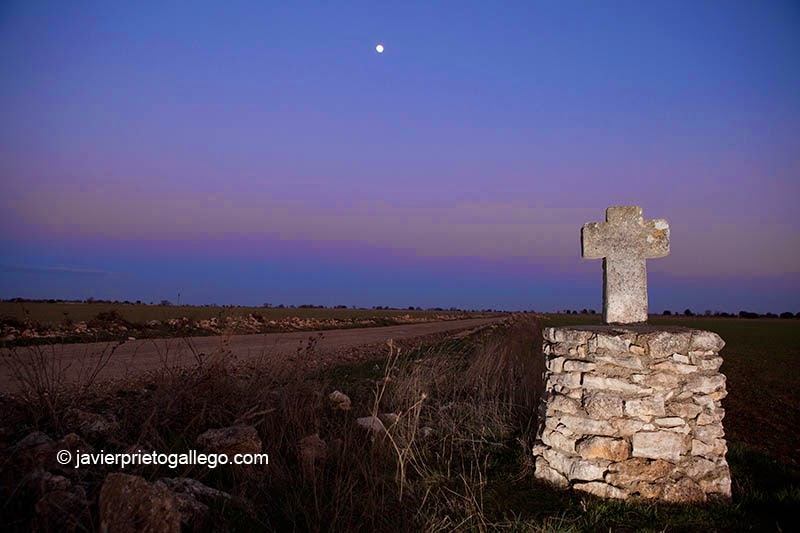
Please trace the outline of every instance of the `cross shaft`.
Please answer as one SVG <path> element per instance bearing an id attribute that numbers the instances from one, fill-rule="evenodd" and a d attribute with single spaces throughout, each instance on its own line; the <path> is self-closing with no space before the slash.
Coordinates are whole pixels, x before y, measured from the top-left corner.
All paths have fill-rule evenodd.
<path id="1" fill-rule="evenodd" d="M 587 222 L 582 229 L 582 257 L 590 259 L 603 259 L 603 320 L 605 324 L 646 322 L 648 314 L 646 259 L 666 256 L 669 252 L 669 226 L 666 219 L 644 220 L 641 207 L 635 206 L 617 206 L 606 209 L 606 222 Z"/>

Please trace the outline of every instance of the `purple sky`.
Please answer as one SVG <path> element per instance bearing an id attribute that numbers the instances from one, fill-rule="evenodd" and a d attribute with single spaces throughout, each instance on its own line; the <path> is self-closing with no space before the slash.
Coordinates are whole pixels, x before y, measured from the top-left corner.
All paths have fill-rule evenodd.
<path id="1" fill-rule="evenodd" d="M 522 2 L 316 3 L 294 2 L 11 2 L 0 5 L 0 228 L 0 296 L 161 300 L 223 304 L 300 303 L 554 310 L 601 307 L 601 261 L 580 260 L 580 228 L 584 222 L 602 220 L 608 205 L 642 205 L 645 217 L 669 219 L 673 249 L 669 257 L 648 262 L 651 310 L 800 311 L 800 8 L 795 2 Z"/>

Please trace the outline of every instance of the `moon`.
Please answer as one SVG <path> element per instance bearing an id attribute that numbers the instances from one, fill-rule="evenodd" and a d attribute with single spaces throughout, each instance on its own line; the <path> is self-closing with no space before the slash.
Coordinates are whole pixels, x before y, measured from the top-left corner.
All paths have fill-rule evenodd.
<path id="1" fill-rule="evenodd" d="M 384 49 L 384 47 L 383 45 L 379 43 L 375 48 L 378 53 L 383 53 Z"/>

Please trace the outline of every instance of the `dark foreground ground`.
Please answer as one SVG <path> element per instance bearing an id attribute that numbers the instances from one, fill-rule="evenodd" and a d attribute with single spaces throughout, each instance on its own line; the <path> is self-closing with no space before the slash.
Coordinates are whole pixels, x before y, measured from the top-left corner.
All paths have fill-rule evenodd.
<path id="1" fill-rule="evenodd" d="M 524 316 L 472 332 L 442 333 L 369 346 L 329 366 L 317 362 L 334 360 L 317 352 L 324 341 L 303 333 L 281 365 L 265 365 L 262 357 L 243 361 L 221 340 L 207 352 L 187 348 L 195 363 L 178 367 L 166 363 L 132 381 L 67 390 L 58 386 L 58 367 L 39 367 L 22 395 L 0 397 L 0 521 L 7 530 L 141 530 L 151 523 L 180 527 L 186 531 L 790 531 L 796 528 L 800 494 L 797 459 L 800 328 L 796 320 L 672 319 L 669 323 L 717 331 L 727 342 L 723 370 L 729 378 L 725 421 L 735 500 L 693 506 L 599 500 L 588 496 L 557 491 L 532 480 L 530 458 L 541 369 L 541 337 L 536 317 Z M 269 454 L 269 465 L 207 468 L 195 466 L 73 467 L 58 465 L 54 458 L 59 449 L 119 451 L 138 449 L 177 453 L 208 445 L 208 429 L 245 427 L 246 437 L 216 443 L 220 446 L 256 446 Z M 546 326 L 590 322 L 593 318 L 572 315 L 543 318 Z M 384 430 L 364 429 L 355 420 L 377 415 Z M 334 391 L 346 394 L 350 402 L 331 400 Z M 50 363 L 45 351 L 37 361 L 43 366 Z"/>

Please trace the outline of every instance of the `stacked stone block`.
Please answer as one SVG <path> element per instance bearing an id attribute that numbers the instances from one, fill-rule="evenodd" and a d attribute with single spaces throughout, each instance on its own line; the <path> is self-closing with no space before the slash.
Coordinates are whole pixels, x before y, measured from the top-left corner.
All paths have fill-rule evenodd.
<path id="1" fill-rule="evenodd" d="M 544 329 L 544 348 L 546 364 L 544 395 L 540 407 L 540 421 L 534 453 L 537 477 L 564 488 L 569 487 L 600 496 L 617 498 L 638 497 L 684 502 L 704 501 L 709 497 L 730 497 L 730 473 L 725 457 L 727 449 L 723 436 L 721 399 L 726 396 L 725 377 L 718 371 L 723 359 L 718 355 L 725 342 L 713 332 L 680 328 L 668 329 L 637 325 L 633 326 L 599 326 Z"/>

